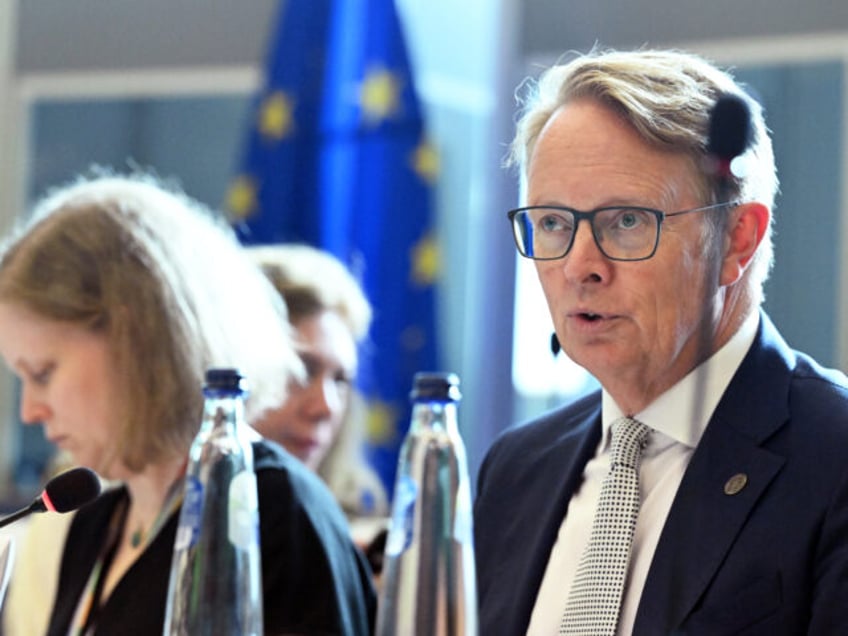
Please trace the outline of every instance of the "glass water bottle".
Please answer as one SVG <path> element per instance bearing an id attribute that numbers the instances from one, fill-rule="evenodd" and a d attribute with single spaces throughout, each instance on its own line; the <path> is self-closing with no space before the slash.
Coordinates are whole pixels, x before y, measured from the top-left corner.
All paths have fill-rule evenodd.
<path id="1" fill-rule="evenodd" d="M 392 507 L 391 523 L 386 543 L 382 587 L 378 609 L 377 636 L 475 636 L 477 632 L 477 606 L 472 531 L 471 497 L 465 450 L 457 425 L 457 403 L 460 398 L 458 377 L 451 373 L 417 373 L 411 395 L 413 405 L 411 424 L 401 449 Z"/>
<path id="2" fill-rule="evenodd" d="M 170 575 L 164 631 L 165 636 L 202 636 L 224 634 L 259 636 L 263 635 L 262 583 L 259 538 L 258 500 L 252 450 L 244 417 L 245 379 L 236 369 L 209 369 L 206 374 L 204 412 L 201 428 L 190 449 L 185 484 L 185 492 L 175 542 Z"/>

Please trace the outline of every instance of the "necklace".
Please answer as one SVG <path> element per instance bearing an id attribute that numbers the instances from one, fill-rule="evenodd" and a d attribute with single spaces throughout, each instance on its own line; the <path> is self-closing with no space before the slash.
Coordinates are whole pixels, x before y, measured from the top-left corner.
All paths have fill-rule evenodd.
<path id="1" fill-rule="evenodd" d="M 183 497 L 182 487 L 183 483 L 182 473 L 170 487 L 164 503 L 157 516 L 150 528 L 149 532 L 145 532 L 143 525 L 139 523 L 138 527 L 130 534 L 130 544 L 133 549 L 137 549 L 146 545 L 146 539 L 151 539 L 156 536 L 160 529 L 175 510 L 181 505 Z"/>
<path id="2" fill-rule="evenodd" d="M 142 544 L 145 534 L 142 526 L 140 525 L 131 535 L 130 539 L 130 543 L 133 548 L 138 548 Z"/>

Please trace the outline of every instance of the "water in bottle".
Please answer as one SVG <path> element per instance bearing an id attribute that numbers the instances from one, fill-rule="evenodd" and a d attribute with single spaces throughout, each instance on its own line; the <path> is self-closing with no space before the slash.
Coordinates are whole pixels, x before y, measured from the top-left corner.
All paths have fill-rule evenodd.
<path id="1" fill-rule="evenodd" d="M 164 630 L 165 636 L 206 636 L 226 634 L 261 636 L 263 632 L 262 589 L 257 488 L 248 428 L 244 418 L 245 379 L 236 369 L 210 369 L 206 374 L 204 413 L 201 428 L 190 449 L 185 482 L 185 491 L 173 553 Z"/>
<path id="2" fill-rule="evenodd" d="M 411 395 L 413 403 L 411 424 L 401 449 L 393 498 L 391 524 L 385 547 L 382 591 L 378 602 L 377 636 L 477 636 L 477 606 L 472 531 L 471 494 L 464 446 L 458 431 L 457 404 L 460 398 L 457 375 L 449 373 L 417 373 Z"/>

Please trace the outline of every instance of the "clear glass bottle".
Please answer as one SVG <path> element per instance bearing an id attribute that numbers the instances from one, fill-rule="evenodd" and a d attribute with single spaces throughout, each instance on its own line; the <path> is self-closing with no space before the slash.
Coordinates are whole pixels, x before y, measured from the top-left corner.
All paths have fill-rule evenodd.
<path id="1" fill-rule="evenodd" d="M 249 433 L 244 417 L 245 379 L 236 369 L 209 369 L 206 374 L 204 414 L 201 427 L 190 449 L 185 484 L 185 493 L 174 548 L 169 584 L 164 632 L 166 636 L 203 636 L 216 634 L 263 635 L 262 582 L 259 535 L 258 498 Z"/>
<path id="2" fill-rule="evenodd" d="M 451 373 L 417 373 L 411 396 L 413 403 L 411 425 L 401 449 L 393 499 L 391 523 L 387 539 L 376 632 L 377 636 L 433 636 L 477 636 L 477 605 L 472 530 L 471 496 L 465 449 L 457 427 L 457 404 L 460 398 L 458 377 Z"/>

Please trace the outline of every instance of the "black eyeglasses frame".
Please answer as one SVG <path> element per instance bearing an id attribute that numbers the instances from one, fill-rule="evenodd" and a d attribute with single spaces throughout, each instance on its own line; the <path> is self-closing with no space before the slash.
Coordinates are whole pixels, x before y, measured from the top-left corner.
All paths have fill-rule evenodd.
<path id="1" fill-rule="evenodd" d="M 520 207 L 508 211 L 507 215 L 513 230 L 513 237 L 517 250 L 522 257 L 534 260 L 544 261 L 557 260 L 565 257 L 570 252 L 581 220 L 588 220 L 594 241 L 600 252 L 610 260 L 624 262 L 635 262 L 648 260 L 654 256 L 658 247 L 663 223 L 668 218 L 694 213 L 734 207 L 740 205 L 740 201 L 731 201 L 712 204 L 670 213 L 651 208 L 639 206 L 607 206 L 588 211 L 582 211 L 564 206 L 548 205 L 540 205 Z M 656 237 L 652 249 L 648 255 L 636 258 L 625 258 L 610 256 L 603 248 L 598 238 L 593 220 L 598 214 L 609 210 L 637 210 L 650 213 L 656 217 L 657 221 Z M 554 210 L 571 213 L 575 221 L 574 230 L 564 252 L 560 256 L 546 257 L 539 257 L 527 255 L 524 251 L 518 235 L 519 231 L 515 219 L 518 214 L 533 210 Z"/>

